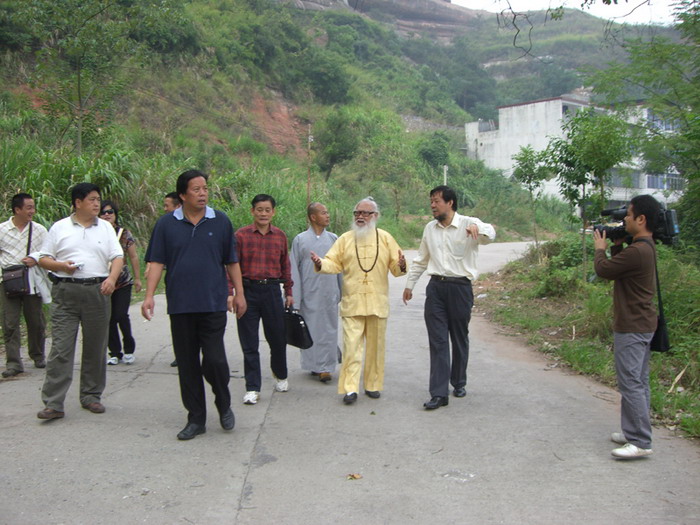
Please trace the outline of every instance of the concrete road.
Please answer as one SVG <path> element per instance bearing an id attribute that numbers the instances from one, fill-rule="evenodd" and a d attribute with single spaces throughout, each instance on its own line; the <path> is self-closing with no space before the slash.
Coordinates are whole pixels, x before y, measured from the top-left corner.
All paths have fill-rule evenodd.
<path id="1" fill-rule="evenodd" d="M 237 422 L 234 432 L 222 432 L 212 400 L 207 433 L 189 442 L 177 442 L 175 435 L 186 424 L 175 371 L 168 365 L 173 358 L 164 299 L 159 296 L 155 321 L 142 322 L 136 306 L 131 311 L 138 344 L 136 364 L 109 367 L 104 414 L 98 416 L 80 408 L 74 383 L 67 399 L 65 419 L 46 423 L 38 420 L 42 372 L 28 367 L 28 373 L 0 383 L 0 445 L 3 451 L 0 472 L 0 524 L 328 524 L 427 524 L 431 523 L 576 524 L 700 524 L 700 447 L 662 428 L 654 429 L 654 456 L 633 462 L 614 461 L 610 455 L 609 433 L 619 429 L 618 393 L 583 377 L 548 367 L 545 359 L 477 314 L 472 320 L 468 396 L 430 413 L 421 408 L 428 397 L 428 349 L 422 314 L 423 292 L 427 279 L 423 277 L 409 306 L 400 301 L 405 279 L 392 279 L 385 390 L 378 401 L 362 395 L 354 406 L 343 406 L 334 382 L 324 385 L 299 368 L 299 349 L 289 348 L 290 392 L 273 394 L 267 355 L 264 359 L 264 385 L 261 400 L 255 407 L 241 405 L 244 388 L 241 353 L 232 319 L 226 337 L 232 379 L 231 386 Z M 522 249 L 522 244 L 497 244 L 484 248 L 481 257 L 485 269 L 493 269 Z"/>

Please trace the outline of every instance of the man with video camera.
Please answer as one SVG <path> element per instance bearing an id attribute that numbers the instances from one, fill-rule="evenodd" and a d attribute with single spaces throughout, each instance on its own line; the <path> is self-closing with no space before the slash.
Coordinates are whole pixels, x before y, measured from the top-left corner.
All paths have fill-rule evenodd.
<path id="1" fill-rule="evenodd" d="M 661 205 L 651 195 L 642 195 L 632 198 L 624 220 L 624 227 L 633 240 L 623 249 L 624 238 L 616 239 L 611 249 L 611 259 L 606 256 L 607 240 L 605 230 L 595 229 L 593 234 L 595 250 L 594 268 L 597 276 L 614 281 L 613 298 L 613 313 L 614 351 L 618 388 L 622 397 L 621 410 L 622 433 L 614 432 L 611 440 L 623 446 L 612 451 L 614 458 L 629 459 L 642 457 L 652 454 L 651 437 L 649 371 L 650 343 L 657 326 L 657 316 L 653 301 L 656 290 L 655 271 L 656 253 L 653 235 L 661 213 Z"/>

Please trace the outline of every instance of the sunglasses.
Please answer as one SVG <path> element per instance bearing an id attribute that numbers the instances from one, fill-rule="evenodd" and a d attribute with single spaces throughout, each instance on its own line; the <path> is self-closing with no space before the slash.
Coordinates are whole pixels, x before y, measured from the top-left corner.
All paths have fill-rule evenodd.
<path id="1" fill-rule="evenodd" d="M 111 209 L 107 209 L 109 210 L 102 210 L 104 211 L 100 212 L 100 215 L 110 215 L 115 214 L 115 210 Z"/>
<path id="2" fill-rule="evenodd" d="M 358 217 L 362 216 L 366 217 L 370 216 L 376 213 L 377 212 L 371 211 L 360 210 L 357 210 L 353 211 L 353 216 Z"/>

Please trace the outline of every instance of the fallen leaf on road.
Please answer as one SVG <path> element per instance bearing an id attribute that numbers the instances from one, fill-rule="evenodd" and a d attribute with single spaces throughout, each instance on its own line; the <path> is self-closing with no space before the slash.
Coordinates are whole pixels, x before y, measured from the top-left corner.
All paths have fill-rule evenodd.
<path id="1" fill-rule="evenodd" d="M 348 480 L 355 480 L 362 479 L 362 475 L 358 473 L 353 473 L 355 474 L 348 474 L 346 478 Z"/>

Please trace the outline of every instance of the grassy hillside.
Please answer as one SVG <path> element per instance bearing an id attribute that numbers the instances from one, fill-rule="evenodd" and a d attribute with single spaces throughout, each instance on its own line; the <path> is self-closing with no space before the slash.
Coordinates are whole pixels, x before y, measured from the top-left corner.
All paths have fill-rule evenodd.
<path id="1" fill-rule="evenodd" d="M 279 221 L 293 234 L 303 229 L 307 179 L 311 179 L 311 197 L 328 201 L 337 218 L 335 230 L 344 230 L 350 205 L 370 193 L 381 203 L 388 226 L 409 243 L 420 227 L 406 223 L 401 217 L 426 213 L 426 191 L 442 179 L 441 165 L 449 165 L 449 179 L 474 212 L 515 235 L 528 235 L 531 229 L 524 192 L 460 153 L 464 137 L 455 132 L 407 133 L 400 115 L 414 115 L 452 127 L 475 117 L 492 115 L 497 105 L 518 90 L 500 91 L 502 84 L 481 64 L 502 56 L 495 49 L 505 45 L 505 35 L 489 36 L 488 22 L 481 21 L 453 43 L 444 46 L 417 36 L 401 37 L 388 25 L 350 11 L 305 11 L 266 0 L 171 0 L 156 3 L 143 0 L 115 4 L 102 0 L 87 3 L 71 0 L 58 4 L 43 0 L 3 3 L 0 8 L 1 89 L 2 201 L 18 189 L 28 189 L 38 195 L 42 221 L 49 222 L 67 211 L 65 194 L 71 182 L 95 179 L 125 210 L 124 216 L 143 237 L 157 215 L 162 194 L 171 190 L 176 174 L 193 166 L 213 174 L 215 204 L 227 210 L 238 223 L 248 222 L 247 203 L 255 193 L 266 191 L 280 197 Z M 539 217 L 549 229 L 566 227 L 567 210 L 551 202 Z M 536 76 L 561 83 L 561 74 L 541 70 Z M 536 98 L 547 85 L 522 91 Z"/>

